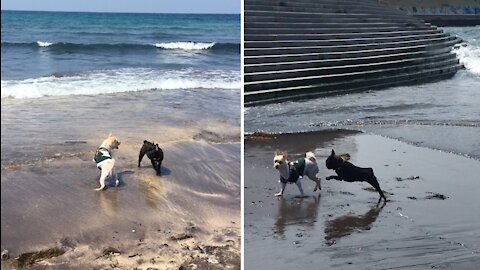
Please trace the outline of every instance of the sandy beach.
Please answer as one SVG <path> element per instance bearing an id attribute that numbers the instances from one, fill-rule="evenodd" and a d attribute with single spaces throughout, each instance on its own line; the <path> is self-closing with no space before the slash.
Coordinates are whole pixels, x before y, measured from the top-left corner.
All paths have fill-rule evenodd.
<path id="1" fill-rule="evenodd" d="M 478 177 L 480 173 L 480 161 L 476 159 L 428 148 L 378 135 L 351 130 L 325 130 L 314 132 L 245 138 L 245 259 L 245 269 L 470 269 L 476 269 L 480 263 L 480 216 L 478 210 L 479 201 L 477 193 L 480 188 Z M 279 190 L 278 173 L 273 167 L 272 161 L 275 151 L 288 151 L 291 161 L 300 158 L 307 151 L 314 151 L 318 160 L 322 182 L 322 192 L 313 192 L 314 184 L 311 180 L 303 180 L 303 186 L 307 196 L 301 199 L 296 185 L 288 185 L 283 199 L 272 196 Z M 350 152 L 352 163 L 361 167 L 372 167 L 388 199 L 388 204 L 377 204 L 378 196 L 366 183 L 347 183 L 334 180 L 326 181 L 325 177 L 336 173 L 325 168 L 325 160 L 333 147 L 338 152 Z"/>
<path id="2" fill-rule="evenodd" d="M 33 269 L 142 269 L 234 269 L 240 269 L 240 160 L 239 91 L 191 91 L 150 91 L 93 96 L 56 97 L 28 100 L 2 100 L 1 235 L 1 249 L 9 251 L 9 260 L 2 260 L 2 269 L 26 267 Z M 92 190 L 98 185 L 99 172 L 92 160 L 95 151 L 110 130 L 121 142 L 120 148 L 113 153 L 121 182 L 119 187 L 109 186 L 103 193 Z M 144 139 L 157 142 L 164 149 L 165 157 L 162 167 L 163 176 L 156 176 L 147 157 L 137 168 L 138 153 Z M 207 109 L 218 100 L 224 101 L 214 112 Z M 96 110 L 103 103 L 110 107 L 99 116 Z M 178 102 L 179 95 L 184 97 Z"/>

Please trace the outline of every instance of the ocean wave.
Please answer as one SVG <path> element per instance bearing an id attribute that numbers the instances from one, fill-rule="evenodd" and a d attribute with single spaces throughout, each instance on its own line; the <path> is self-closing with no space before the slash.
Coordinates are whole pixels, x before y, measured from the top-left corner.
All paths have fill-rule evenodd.
<path id="1" fill-rule="evenodd" d="M 58 42 L 37 41 L 35 42 L 6 42 L 2 41 L 2 47 L 10 47 L 39 48 L 54 51 L 66 51 L 71 52 L 89 50 L 87 51 L 102 50 L 112 50 L 119 49 L 123 50 L 127 49 L 132 50 L 184 50 L 189 51 L 200 50 L 209 50 L 223 52 L 240 52 L 240 43 L 226 43 L 204 42 L 170 42 L 150 44 L 119 43 L 107 44 L 109 43 L 94 43 L 88 44 L 80 43 Z"/>
<path id="2" fill-rule="evenodd" d="M 168 42 L 166 43 L 158 43 L 154 44 L 156 47 L 166 49 L 171 49 L 190 50 L 203 50 L 212 48 L 215 44 L 214 42 L 209 43 L 195 42 Z"/>
<path id="3" fill-rule="evenodd" d="M 472 45 L 463 44 L 459 46 L 456 46 L 453 50 L 456 54 L 460 62 L 464 65 L 466 69 L 473 73 L 477 75 L 480 75 L 480 47 L 479 47 Z"/>
<path id="4" fill-rule="evenodd" d="M 36 44 L 37 42 L 38 46 L 43 47 L 47 47 L 53 44 L 54 43 L 40 41 L 36 41 Z"/>
<path id="5" fill-rule="evenodd" d="M 386 119 L 368 119 L 368 117 L 364 117 L 366 118 L 353 120 L 352 119 L 333 121 L 321 121 L 314 124 L 310 124 L 310 127 L 322 127 L 326 128 L 339 127 L 364 126 L 429 126 L 438 126 L 473 127 L 480 127 L 480 123 L 478 121 L 460 120 L 429 120 L 407 119 L 394 119 L 390 120 Z M 369 118 L 375 118 L 374 116 Z"/>
<path id="6" fill-rule="evenodd" d="M 126 69 L 99 71 L 80 74 L 61 74 L 55 73 L 50 76 L 20 80 L 1 80 L 1 98 L 13 98 L 17 99 L 26 98 L 37 98 L 48 96 L 89 95 L 94 95 L 136 91 L 154 90 L 197 89 L 241 89 L 240 75 L 239 71 L 213 70 L 202 70 L 202 71 L 191 69 L 180 70 L 162 71 L 146 69 L 136 69 L 131 68 Z"/>

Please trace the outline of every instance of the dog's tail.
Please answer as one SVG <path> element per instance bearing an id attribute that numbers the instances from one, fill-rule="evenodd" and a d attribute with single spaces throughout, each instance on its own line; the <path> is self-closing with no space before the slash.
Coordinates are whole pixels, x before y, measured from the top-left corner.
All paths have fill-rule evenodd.
<path id="1" fill-rule="evenodd" d="M 316 158 L 314 154 L 314 153 L 309 151 L 309 153 L 308 151 L 305 155 L 305 159 L 306 158 L 313 162 L 316 162 Z"/>

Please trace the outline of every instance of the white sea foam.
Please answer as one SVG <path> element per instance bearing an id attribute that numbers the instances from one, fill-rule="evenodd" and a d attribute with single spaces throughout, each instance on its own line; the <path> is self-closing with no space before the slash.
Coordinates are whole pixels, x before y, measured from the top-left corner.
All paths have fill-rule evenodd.
<path id="1" fill-rule="evenodd" d="M 168 43 L 156 43 L 155 46 L 159 48 L 168 49 L 189 50 L 201 50 L 208 49 L 214 46 L 215 44 L 214 42 L 210 43 L 192 42 L 170 42 Z"/>
<path id="2" fill-rule="evenodd" d="M 39 45 L 37 46 L 43 47 L 47 47 L 53 44 L 53 43 L 41 41 L 39 41 L 35 42 Z"/>
<path id="3" fill-rule="evenodd" d="M 454 49 L 454 51 L 456 54 L 461 63 L 466 67 L 466 69 L 475 74 L 480 75 L 480 47 L 479 47 L 472 45 L 468 45 L 466 46 L 460 46 Z"/>
<path id="4" fill-rule="evenodd" d="M 212 70 L 202 71 L 190 69 L 170 71 L 158 71 L 146 69 L 122 69 L 110 71 L 102 71 L 70 76 L 52 76 L 19 80 L 1 80 L 1 98 L 36 98 L 47 96 L 88 95 L 93 95 L 156 89 L 161 90 L 188 89 L 241 89 L 240 75 L 239 71 Z"/>

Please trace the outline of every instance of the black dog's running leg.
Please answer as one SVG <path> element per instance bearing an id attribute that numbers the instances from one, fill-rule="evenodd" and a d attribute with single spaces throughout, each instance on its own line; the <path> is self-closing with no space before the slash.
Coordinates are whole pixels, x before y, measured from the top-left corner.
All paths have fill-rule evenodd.
<path id="1" fill-rule="evenodd" d="M 378 202 L 379 204 L 382 198 L 385 200 L 386 203 L 387 200 L 382 190 L 381 189 L 377 180 L 375 176 L 373 179 L 369 179 L 367 182 L 371 184 L 376 190 L 380 195 L 380 197 Z"/>
<path id="2" fill-rule="evenodd" d="M 152 166 L 156 172 L 157 175 L 161 175 L 160 168 L 161 165 L 157 162 L 152 159 L 151 162 Z"/>
<path id="3" fill-rule="evenodd" d="M 142 166 L 140 165 L 143 158 L 145 154 L 142 150 L 139 155 L 138 166 L 138 167 Z"/>

